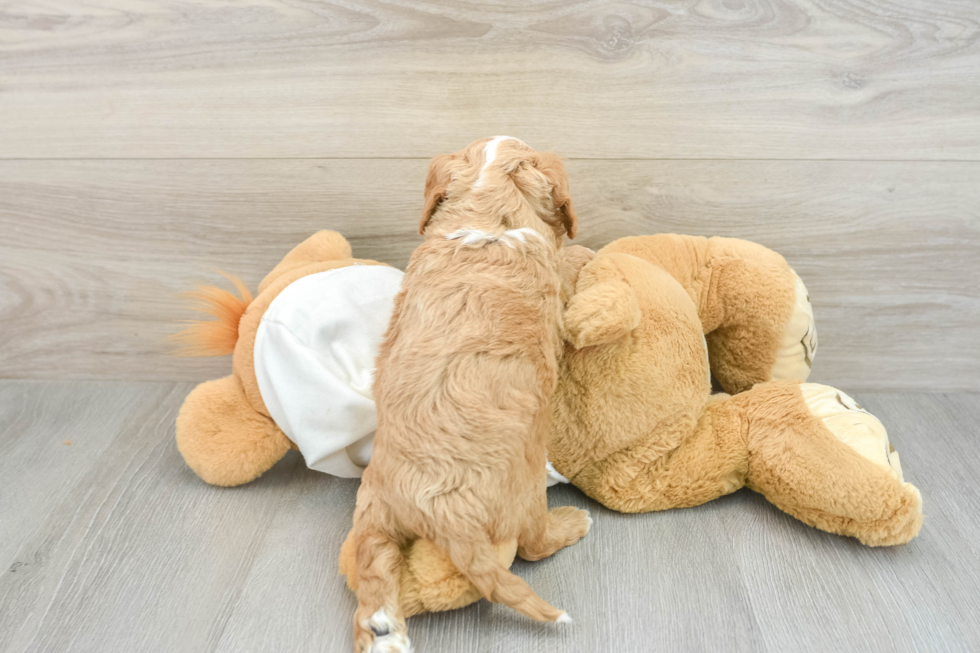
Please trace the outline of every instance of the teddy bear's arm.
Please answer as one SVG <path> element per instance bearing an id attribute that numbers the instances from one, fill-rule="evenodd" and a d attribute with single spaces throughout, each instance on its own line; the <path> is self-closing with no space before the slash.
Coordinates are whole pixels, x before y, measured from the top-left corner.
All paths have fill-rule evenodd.
<path id="1" fill-rule="evenodd" d="M 621 281 L 611 280 L 595 284 L 583 291 L 578 293 L 572 298 L 564 315 L 564 325 L 567 340 L 578 349 L 590 346 L 610 343 L 625 336 L 639 325 L 641 318 L 640 308 L 635 293 L 631 287 Z"/>
<path id="2" fill-rule="evenodd" d="M 561 286 L 561 299 L 565 306 L 574 294 L 580 271 L 585 265 L 595 257 L 595 252 L 583 246 L 573 245 L 562 248 L 560 264 Z"/>

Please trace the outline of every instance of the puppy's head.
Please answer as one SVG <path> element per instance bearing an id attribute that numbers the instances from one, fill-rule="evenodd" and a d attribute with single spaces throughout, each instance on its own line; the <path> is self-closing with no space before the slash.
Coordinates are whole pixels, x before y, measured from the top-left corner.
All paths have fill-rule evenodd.
<path id="1" fill-rule="evenodd" d="M 479 139 L 457 153 L 439 155 L 431 161 L 426 180 L 424 205 L 419 233 L 424 234 L 427 227 L 444 221 L 465 220 L 476 215 L 498 220 L 504 228 L 536 227 L 542 230 L 549 227 L 559 239 L 564 235 L 574 239 L 577 229 L 577 221 L 569 191 L 567 176 L 560 158 L 551 152 L 537 152 L 518 139 L 504 136 Z"/>

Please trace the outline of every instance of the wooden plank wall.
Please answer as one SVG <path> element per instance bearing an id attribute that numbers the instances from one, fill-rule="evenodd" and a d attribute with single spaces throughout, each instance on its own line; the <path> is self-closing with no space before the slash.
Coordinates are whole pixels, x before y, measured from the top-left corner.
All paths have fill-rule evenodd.
<path id="1" fill-rule="evenodd" d="M 619 236 L 666 231 L 751 238 L 783 253 L 806 280 L 815 304 L 822 342 L 812 379 L 852 389 L 980 390 L 980 14 L 973 0 L 693 0 L 472 3 L 401 0 L 385 2 L 99 0 L 94 2 L 23 0 L 5 5 L 0 22 L 0 378 L 200 380 L 226 373 L 227 360 L 175 360 L 162 339 L 185 313 L 175 294 L 226 269 L 254 284 L 290 247 L 317 228 L 335 228 L 350 237 L 358 255 L 402 265 L 419 239 L 414 235 L 426 160 L 484 135 L 507 133 L 566 156 L 582 226 L 581 242 L 595 248 Z"/>

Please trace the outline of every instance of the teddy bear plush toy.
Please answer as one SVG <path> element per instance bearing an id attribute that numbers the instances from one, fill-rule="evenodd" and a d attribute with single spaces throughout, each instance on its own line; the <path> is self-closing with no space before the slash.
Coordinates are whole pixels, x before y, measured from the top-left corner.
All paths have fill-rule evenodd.
<path id="1" fill-rule="evenodd" d="M 582 247 L 566 247 L 566 344 L 553 403 L 553 426 L 548 445 L 551 479 L 570 482 L 606 507 L 628 513 L 694 506 L 746 487 L 763 494 L 774 505 L 813 527 L 856 538 L 870 546 L 902 544 L 916 535 L 923 522 L 918 489 L 903 480 L 899 459 L 881 423 L 841 390 L 805 382 L 817 347 L 816 331 L 806 287 L 782 257 L 759 245 L 735 239 L 660 235 L 623 238 L 594 253 Z M 342 476 L 358 476 L 368 461 L 375 421 L 371 387 L 372 368 L 401 278 L 400 271 L 380 263 L 353 258 L 349 244 L 336 232 L 319 232 L 291 251 L 262 282 L 254 301 L 239 281 L 240 298 L 211 286 L 194 294 L 218 320 L 196 323 L 178 337 L 197 355 L 233 353 L 233 374 L 194 388 L 177 417 L 177 445 L 188 464 L 205 482 L 228 487 L 256 479 L 291 449 L 298 448 L 311 468 Z M 452 565 L 447 556 L 430 542 L 416 541 L 406 553 L 400 595 L 405 615 L 460 607 L 481 598 L 478 592 Z M 358 585 L 351 550 L 346 541 L 339 562 L 351 588 Z M 502 547 L 497 554 L 509 566 L 517 551 Z M 712 377 L 724 391 L 712 394 Z"/>

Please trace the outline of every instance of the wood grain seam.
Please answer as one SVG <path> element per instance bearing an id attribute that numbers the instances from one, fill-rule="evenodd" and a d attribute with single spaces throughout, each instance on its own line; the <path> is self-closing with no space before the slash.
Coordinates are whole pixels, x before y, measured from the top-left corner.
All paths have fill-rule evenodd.
<path id="1" fill-rule="evenodd" d="M 151 162 L 182 161 L 428 161 L 431 157 L 424 156 L 415 157 L 357 156 L 348 157 L 326 156 L 254 157 L 6 157 L 0 156 L 0 162 L 76 162 L 147 161 Z M 908 159 L 886 158 L 799 158 L 735 157 L 583 157 L 571 156 L 562 158 L 567 161 L 628 162 L 797 162 L 805 163 L 822 162 L 853 163 L 857 162 L 870 163 L 939 163 L 962 164 L 980 163 L 980 159 L 936 159 L 924 158 Z"/>

